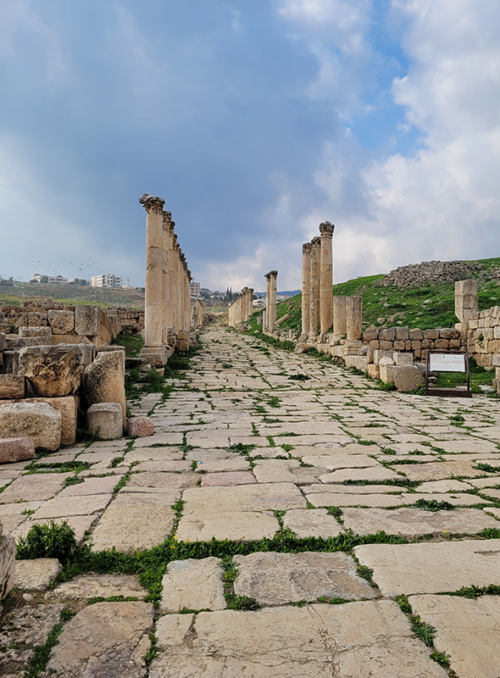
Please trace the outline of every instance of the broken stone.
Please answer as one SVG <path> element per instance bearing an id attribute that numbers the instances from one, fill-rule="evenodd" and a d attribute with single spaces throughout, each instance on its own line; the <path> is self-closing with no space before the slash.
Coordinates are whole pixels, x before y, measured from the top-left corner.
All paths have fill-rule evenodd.
<path id="1" fill-rule="evenodd" d="M 24 376 L 17 376 L 10 374 L 0 374 L 0 400 L 9 399 L 17 399 L 24 398 L 25 394 L 25 381 Z"/>
<path id="2" fill-rule="evenodd" d="M 115 403 L 119 404 L 122 412 L 122 429 L 126 424 L 125 372 L 125 351 L 100 352 L 94 361 L 85 369 L 84 385 L 85 397 L 88 405 Z"/>
<path id="3" fill-rule="evenodd" d="M 44 403 L 14 403 L 12 404 L 0 405 L 0 438 L 27 437 L 31 438 L 34 442 L 36 449 L 42 449 L 53 451 L 59 449 L 61 441 L 61 413 Z"/>
<path id="4" fill-rule="evenodd" d="M 62 567 L 58 559 L 54 558 L 40 558 L 31 560 L 16 560 L 15 583 L 16 588 L 32 590 L 44 590 L 51 584 L 62 569 Z"/>
<path id="5" fill-rule="evenodd" d="M 425 381 L 425 378 L 423 374 L 416 366 L 407 365 L 399 367 L 395 372 L 394 379 L 394 383 L 399 392 L 404 392 L 412 391 L 423 385 Z M 412 357 L 412 354 L 407 354 Z"/>
<path id="6" fill-rule="evenodd" d="M 133 417 L 128 420 L 127 431 L 129 436 L 135 436 L 140 438 L 144 437 L 148 437 L 154 434 L 155 430 L 154 425 L 151 419 L 147 417 Z"/>
<path id="7" fill-rule="evenodd" d="M 19 438 L 8 438 L 0 439 L 0 463 L 16 462 L 35 458 L 35 445 L 33 440 L 28 437 L 21 437 Z"/>
<path id="8" fill-rule="evenodd" d="M 170 562 L 162 580 L 163 590 L 160 608 L 161 612 L 177 612 L 183 609 L 198 610 L 206 609 L 213 610 L 223 610 L 226 606 L 223 590 L 222 575 L 219 558 L 209 557 L 199 560 L 190 559 Z"/>

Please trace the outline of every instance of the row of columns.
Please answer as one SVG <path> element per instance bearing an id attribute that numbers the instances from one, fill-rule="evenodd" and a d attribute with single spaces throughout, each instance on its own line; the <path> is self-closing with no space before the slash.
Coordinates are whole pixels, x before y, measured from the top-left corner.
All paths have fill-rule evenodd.
<path id="1" fill-rule="evenodd" d="M 273 328 L 276 322 L 276 312 L 277 290 L 277 279 L 278 271 L 274 270 L 265 275 L 266 281 L 266 307 L 263 319 L 263 331 L 272 331 Z"/>
<path id="2" fill-rule="evenodd" d="M 157 196 L 145 194 L 138 200 L 146 210 L 146 260 L 144 345 L 139 354 L 155 367 L 163 366 L 174 347 L 187 352 L 189 345 L 189 331 L 191 323 L 191 296 L 190 291 L 191 273 L 188 268 L 186 259 L 177 240 L 177 236 L 174 232 L 175 223 L 171 218 L 171 213 L 163 209 L 165 201 Z"/>
<path id="3" fill-rule="evenodd" d="M 315 338 L 318 333 L 326 333 L 332 327 L 333 317 L 333 241 L 334 225 L 327 221 L 319 225 L 320 237 L 314 237 L 310 243 L 303 244 L 302 273 L 302 339 Z"/>
<path id="4" fill-rule="evenodd" d="M 254 289 L 245 287 L 241 291 L 239 297 L 228 306 L 228 322 L 229 326 L 235 327 L 240 324 L 247 321 L 251 318 L 253 311 L 253 303 Z"/>

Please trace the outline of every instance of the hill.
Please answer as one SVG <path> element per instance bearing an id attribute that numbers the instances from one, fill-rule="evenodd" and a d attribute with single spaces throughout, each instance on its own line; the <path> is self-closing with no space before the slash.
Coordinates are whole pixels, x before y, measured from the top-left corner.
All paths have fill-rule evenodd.
<path id="1" fill-rule="evenodd" d="M 18 305 L 23 301 L 30 299 L 50 298 L 56 301 L 70 305 L 81 304 L 98 304 L 104 306 L 119 306 L 129 308 L 144 309 L 144 293 L 138 290 L 131 290 L 119 288 L 102 288 L 69 284 L 28 283 L 16 282 L 13 286 L 7 285 L 0 285 L 0 304 L 7 304 Z"/>
<path id="2" fill-rule="evenodd" d="M 333 295 L 360 295 L 363 299 L 363 318 L 364 328 L 372 324 L 379 326 L 402 326 L 410 328 L 432 329 L 438 327 L 453 327 L 458 321 L 454 312 L 454 300 L 455 280 L 467 278 L 477 279 L 479 291 L 479 309 L 483 310 L 496 305 L 500 306 L 500 258 L 462 262 L 429 262 L 396 269 L 390 273 L 356 278 L 333 286 Z M 302 294 L 277 304 L 277 319 L 289 313 L 290 318 L 282 323 L 281 328 L 301 331 L 301 310 Z M 257 329 L 256 318 L 260 312 L 255 312 L 251 327 Z M 396 279 L 401 284 L 393 284 Z"/>

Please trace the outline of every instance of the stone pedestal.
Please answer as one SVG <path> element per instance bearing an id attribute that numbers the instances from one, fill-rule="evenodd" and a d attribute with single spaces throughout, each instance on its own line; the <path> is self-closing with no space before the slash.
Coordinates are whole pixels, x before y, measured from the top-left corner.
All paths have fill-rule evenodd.
<path id="1" fill-rule="evenodd" d="M 362 297 L 358 296 L 350 296 L 346 298 L 346 327 L 347 341 L 357 341 L 361 340 L 362 332 Z"/>
<path id="2" fill-rule="evenodd" d="M 311 240 L 310 273 L 310 323 L 309 334 L 310 338 L 315 338 L 320 330 L 320 280 L 321 238 L 316 237 Z"/>
<path id="3" fill-rule="evenodd" d="M 332 326 L 332 303 L 333 293 L 332 289 L 333 281 L 333 269 L 332 240 L 334 229 L 334 225 L 328 222 L 321 223 L 319 227 L 321 235 L 320 275 L 320 330 L 321 334 L 326 333 Z"/>
<path id="4" fill-rule="evenodd" d="M 346 296 L 333 296 L 333 332 L 334 336 L 344 337 L 347 333 L 346 308 Z"/>
<path id="5" fill-rule="evenodd" d="M 455 284 L 455 314 L 461 323 L 467 323 L 469 320 L 476 319 L 478 312 L 478 287 L 477 280 L 466 280 L 464 281 L 457 281 Z"/>
<path id="6" fill-rule="evenodd" d="M 311 243 L 305 243 L 302 247 L 302 330 L 301 339 L 304 340 L 307 338 L 310 328 L 310 277 L 311 255 Z"/>
<path id="7" fill-rule="evenodd" d="M 153 353 L 157 364 L 163 365 L 166 359 L 166 354 L 163 347 L 163 304 L 164 266 L 165 262 L 163 244 L 163 212 L 164 200 L 158 197 L 144 194 L 139 201 L 144 207 L 147 213 L 146 232 L 146 272 L 145 295 L 145 345 L 140 353 L 141 357 L 145 356 L 145 349 L 154 349 Z"/>

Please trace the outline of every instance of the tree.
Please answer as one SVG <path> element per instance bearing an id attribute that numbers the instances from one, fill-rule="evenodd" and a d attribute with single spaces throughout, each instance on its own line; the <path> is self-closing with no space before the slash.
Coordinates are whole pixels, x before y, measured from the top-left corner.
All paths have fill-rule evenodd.
<path id="1" fill-rule="evenodd" d="M 40 279 L 40 282 L 43 283 L 48 283 L 48 276 L 44 275 L 42 275 Z"/>

